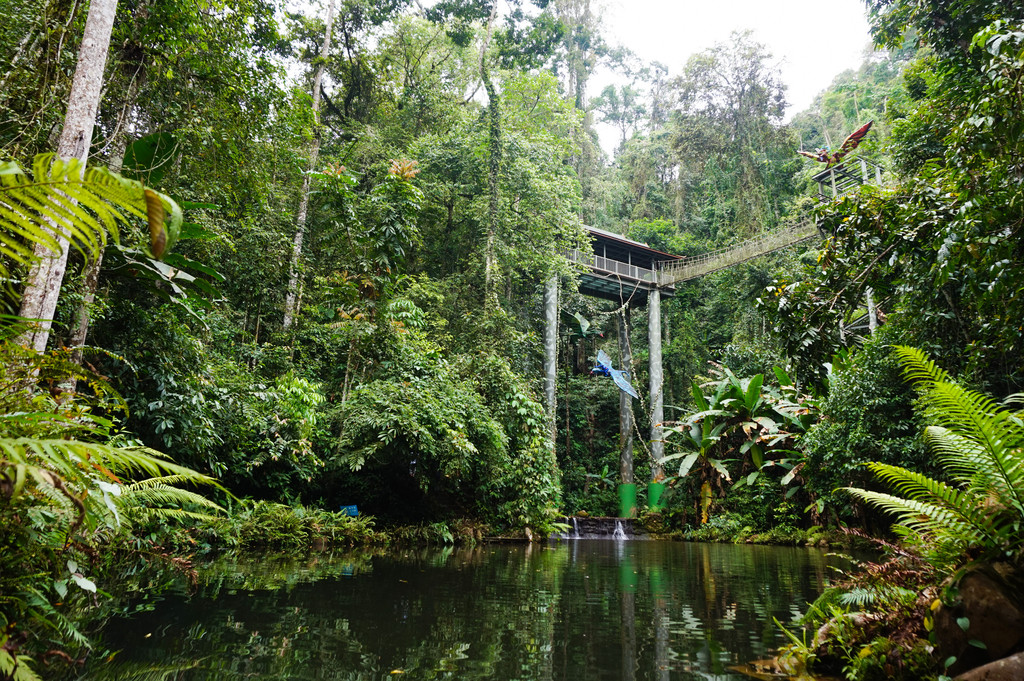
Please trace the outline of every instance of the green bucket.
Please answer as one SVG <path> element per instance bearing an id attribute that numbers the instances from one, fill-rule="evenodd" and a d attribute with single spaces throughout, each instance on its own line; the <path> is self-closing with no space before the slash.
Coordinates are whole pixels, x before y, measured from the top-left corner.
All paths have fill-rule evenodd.
<path id="1" fill-rule="evenodd" d="M 618 491 L 620 503 L 620 513 L 619 517 L 626 518 L 634 518 L 637 514 L 637 485 L 634 483 L 623 483 L 618 486 Z"/>

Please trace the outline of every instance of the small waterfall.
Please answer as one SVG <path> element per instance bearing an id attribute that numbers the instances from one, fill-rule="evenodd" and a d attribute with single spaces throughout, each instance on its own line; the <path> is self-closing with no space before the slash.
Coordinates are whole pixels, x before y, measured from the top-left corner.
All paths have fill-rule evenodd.
<path id="1" fill-rule="evenodd" d="M 573 539 L 579 539 L 580 537 L 577 519 L 574 517 L 565 516 L 564 519 L 566 525 L 571 526 L 571 530 L 567 529 L 567 531 L 559 533 L 555 535 L 558 539 L 564 540 Z"/>
<path id="2" fill-rule="evenodd" d="M 642 539 L 647 538 L 645 534 L 633 525 L 631 520 L 611 517 L 593 517 L 589 516 L 579 517 L 562 516 L 560 524 L 565 528 L 552 535 L 551 539 L 564 540 L 609 540 L 618 541 Z"/>
<path id="3" fill-rule="evenodd" d="M 616 520 L 615 529 L 612 538 L 617 541 L 626 540 L 627 536 L 624 530 L 623 524 L 621 520 Z"/>

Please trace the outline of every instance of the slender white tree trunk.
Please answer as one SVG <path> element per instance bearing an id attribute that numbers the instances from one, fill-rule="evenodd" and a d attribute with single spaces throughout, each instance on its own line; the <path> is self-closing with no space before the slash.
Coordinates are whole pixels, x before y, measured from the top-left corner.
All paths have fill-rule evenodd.
<path id="1" fill-rule="evenodd" d="M 482 82 L 488 95 L 489 135 L 489 150 L 488 173 L 489 201 L 484 261 L 485 288 L 484 303 L 485 307 L 490 306 L 492 298 L 496 304 L 497 298 L 493 290 L 495 262 L 495 241 L 499 218 L 501 151 L 501 120 L 500 97 L 490 77 L 490 70 L 486 60 L 486 54 L 492 35 L 494 21 L 497 15 L 499 2 L 495 0 L 487 25 L 487 32 L 481 48 L 479 68 Z"/>
<path id="2" fill-rule="evenodd" d="M 308 210 L 311 176 L 306 174 L 303 180 L 299 209 L 296 221 L 296 228 L 290 262 L 289 282 L 286 297 L 283 324 L 284 329 L 290 328 L 297 310 L 299 287 L 299 268 Z M 314 123 L 314 133 L 310 150 L 309 171 L 315 171 L 318 159 L 321 134 L 319 118 L 319 112 L 321 96 L 321 84 L 329 51 L 335 10 L 335 0 L 329 0 L 324 37 L 318 65 L 315 72 L 312 89 L 312 107 Z"/>
<path id="3" fill-rule="evenodd" d="M 92 0 L 87 18 L 63 128 L 58 144 L 57 155 L 64 159 L 77 158 L 84 163 L 87 159 L 96 115 L 101 95 L 104 71 L 117 4 L 117 0 Z M 37 261 L 29 273 L 20 311 L 22 317 L 40 321 L 19 340 L 39 352 L 45 351 L 67 263 L 69 241 L 63 231 L 53 227 L 61 251 L 57 255 L 45 247 L 37 246 L 35 250 Z"/>
<path id="4" fill-rule="evenodd" d="M 78 307 L 68 343 L 72 350 L 72 361 L 80 365 L 82 358 L 82 347 L 86 340 L 90 325 L 90 309 L 94 301 L 103 260 L 103 250 L 97 253 L 95 258 L 87 261 L 84 271 L 84 281 L 81 302 Z M 108 169 L 116 174 L 121 172 L 129 137 L 129 120 L 135 107 L 141 81 L 145 74 L 141 71 L 131 80 L 124 104 L 124 123 L 116 129 L 111 145 Z M 74 389 L 74 380 L 70 385 Z"/>
<path id="5" fill-rule="evenodd" d="M 869 287 L 866 290 L 866 301 L 868 312 L 869 329 L 871 334 L 874 334 L 877 329 L 878 323 L 878 318 L 873 296 L 873 289 Z"/>

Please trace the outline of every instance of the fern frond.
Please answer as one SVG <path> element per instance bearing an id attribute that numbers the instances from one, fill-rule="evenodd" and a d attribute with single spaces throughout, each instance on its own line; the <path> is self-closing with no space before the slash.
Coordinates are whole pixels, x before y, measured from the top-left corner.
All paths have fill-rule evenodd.
<path id="1" fill-rule="evenodd" d="M 947 507 L 959 513 L 962 505 L 970 504 L 970 500 L 966 500 L 965 504 L 964 493 L 953 487 L 917 472 L 893 465 L 876 462 L 871 462 L 866 465 L 878 477 L 893 486 L 895 490 L 914 499 L 926 499 Z"/>
<path id="2" fill-rule="evenodd" d="M 33 489 L 36 498 L 44 500 L 61 514 L 72 518 L 74 513 L 74 508 L 70 500 L 61 492 L 44 480 L 37 479 L 37 484 Z M 37 471 L 29 467 L 28 470 L 30 475 L 34 476 Z"/>
<path id="3" fill-rule="evenodd" d="M 916 599 L 917 595 L 916 591 L 893 585 L 880 584 L 874 585 L 858 586 L 842 593 L 837 600 L 842 606 L 861 608 L 871 605 L 886 607 L 894 605 L 908 605 Z"/>
<path id="4" fill-rule="evenodd" d="M 194 522 L 207 523 L 217 520 L 218 516 L 212 514 L 171 508 L 158 508 L 138 507 L 125 514 L 124 520 L 130 526 L 144 526 L 155 521 L 165 522 L 169 521 L 180 522 L 188 520 Z"/>
<path id="5" fill-rule="evenodd" d="M 993 496 L 1001 506 L 1013 509 L 1024 518 L 1024 508 L 1021 504 L 1021 492 L 1024 488 L 1024 457 L 1020 448 L 1001 448 L 990 451 L 975 441 L 938 426 L 927 427 L 925 434 L 926 442 L 933 448 L 944 468 L 955 479 L 976 490 L 976 496 Z"/>
<path id="6" fill-rule="evenodd" d="M 153 477 L 168 475 L 184 476 L 192 483 L 221 487 L 212 478 L 171 462 L 163 453 L 144 447 L 122 448 L 93 443 L 69 440 L 24 438 L 0 438 L 0 455 L 12 462 L 34 464 L 42 462 L 66 480 L 81 480 L 84 473 L 97 474 L 114 482 L 122 482 L 120 478 L 143 474 Z"/>
<path id="7" fill-rule="evenodd" d="M 126 221 L 125 213 L 147 219 L 150 227 L 150 252 L 159 258 L 177 241 L 182 217 L 180 207 L 169 197 L 144 187 L 141 183 L 121 177 L 102 168 L 84 168 L 77 159 L 62 160 L 51 154 L 41 154 L 34 158 L 31 178 L 14 162 L 0 163 L 0 278 L 8 278 L 7 261 L 28 265 L 33 261 L 33 246 L 39 244 L 54 252 L 61 248 L 56 235 L 65 238 L 86 256 L 94 256 L 105 243 L 108 234 L 118 239 L 118 224 Z"/>
<path id="8" fill-rule="evenodd" d="M 952 383 L 947 374 L 935 366 L 920 350 L 898 346 L 894 350 L 904 368 L 904 372 L 918 390 L 928 418 L 962 439 L 958 440 L 947 436 L 939 438 L 943 451 L 944 463 L 952 464 L 956 473 L 974 478 L 980 474 L 979 482 L 988 478 L 985 487 L 990 491 L 996 491 L 1002 503 L 1015 509 L 1024 518 L 1024 466 L 1021 462 L 1024 455 L 1024 429 L 1019 418 L 990 397 Z M 958 455 L 954 448 L 958 444 L 963 445 L 963 451 Z"/>
<path id="9" fill-rule="evenodd" d="M 145 485 L 127 486 L 122 493 L 121 502 L 129 519 L 143 515 L 151 517 L 155 515 L 168 519 L 210 519 L 212 514 L 187 510 L 185 507 L 192 506 L 219 513 L 225 511 L 221 506 L 197 493 L 171 486 L 165 482 L 156 482 L 148 480 Z"/>
<path id="10" fill-rule="evenodd" d="M 152 487 L 164 487 L 182 484 L 192 484 L 194 480 L 192 475 L 166 475 L 158 477 L 154 477 L 128 483 L 124 485 L 124 494 L 134 493 Z"/>
<path id="11" fill-rule="evenodd" d="M 923 350 L 909 346 L 895 345 L 891 347 L 898 361 L 902 366 L 905 379 L 913 383 L 952 382 L 952 377 L 943 369 L 931 360 Z"/>
<path id="12" fill-rule="evenodd" d="M 896 492 L 909 498 L 947 511 L 975 529 L 981 535 L 992 537 L 997 534 L 996 525 L 998 518 L 985 512 L 973 490 L 961 490 L 914 471 L 891 465 L 874 462 L 867 465 L 877 477 L 891 485 Z"/>
<path id="13" fill-rule="evenodd" d="M 34 661 L 29 655 L 19 655 L 10 652 L 6 649 L 0 649 L 0 676 L 11 679 L 11 681 L 42 681 L 41 677 L 28 665 Z"/>
<path id="14" fill-rule="evenodd" d="M 171 475 L 176 480 L 191 484 L 210 485 L 224 490 L 214 479 L 168 461 L 162 453 L 144 448 L 122 448 L 70 440 L 49 440 L 26 438 L 0 438 L 0 467 L 24 465 L 35 481 L 31 491 L 44 496 L 55 504 L 68 510 L 69 502 L 82 507 L 74 510 L 77 518 L 83 515 L 88 527 L 94 527 L 100 522 L 110 523 L 117 500 L 97 489 L 99 480 L 109 483 L 123 483 L 140 474 L 160 478 Z M 209 501 L 196 501 L 202 497 L 184 490 L 178 490 L 179 498 L 206 508 L 217 507 Z M 168 499 L 173 495 L 165 482 L 161 494 Z M 137 493 L 141 495 L 146 488 L 140 488 Z"/>
<path id="15" fill-rule="evenodd" d="M 26 594 L 30 612 L 60 635 L 62 640 L 70 640 L 82 647 L 90 649 L 91 645 L 89 641 L 74 623 L 52 605 L 47 597 L 35 588 L 27 588 Z"/>
<path id="16" fill-rule="evenodd" d="M 951 540 L 966 545 L 981 542 L 986 535 L 947 508 L 918 500 L 901 498 L 893 495 L 857 488 L 843 488 L 849 493 L 899 517 L 900 523 L 922 534 L 928 535 L 937 540 Z"/>

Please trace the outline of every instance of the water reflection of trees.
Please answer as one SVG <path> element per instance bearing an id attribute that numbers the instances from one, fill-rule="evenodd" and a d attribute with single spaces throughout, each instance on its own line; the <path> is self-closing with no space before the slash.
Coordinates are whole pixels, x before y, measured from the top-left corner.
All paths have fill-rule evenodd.
<path id="1" fill-rule="evenodd" d="M 204 570 L 204 581 L 197 594 L 170 596 L 153 611 L 109 622 L 105 642 L 125 649 L 114 665 L 93 665 L 86 676 L 91 679 L 135 678 L 214 679 L 248 678 L 348 680 L 399 678 L 517 679 L 539 681 L 581 679 L 732 678 L 727 666 L 763 656 L 780 643 L 771 617 L 785 618 L 818 592 L 827 570 L 822 554 L 805 550 L 648 542 L 613 543 L 581 541 L 562 546 L 486 545 L 469 549 L 313 556 L 299 563 L 266 558 L 252 565 L 228 560 Z M 169 677 L 167 664 L 179 670 Z"/>

